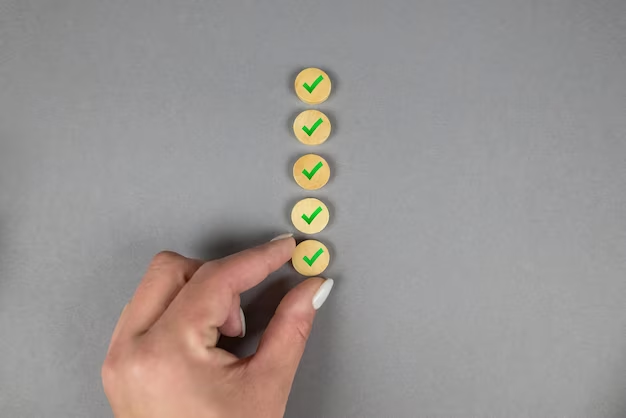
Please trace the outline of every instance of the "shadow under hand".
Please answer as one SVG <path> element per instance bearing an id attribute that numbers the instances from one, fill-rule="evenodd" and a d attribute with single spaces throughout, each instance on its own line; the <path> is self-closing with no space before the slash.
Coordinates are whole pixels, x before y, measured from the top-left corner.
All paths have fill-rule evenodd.
<path id="1" fill-rule="evenodd" d="M 245 338 L 234 338 L 222 337 L 218 343 L 218 347 L 226 350 L 241 358 L 254 354 L 262 335 L 274 314 L 275 311 L 282 299 L 293 286 L 290 280 L 286 276 L 276 280 L 267 279 L 264 283 L 242 295 L 242 308 L 246 316 L 246 322 L 247 330 Z"/>

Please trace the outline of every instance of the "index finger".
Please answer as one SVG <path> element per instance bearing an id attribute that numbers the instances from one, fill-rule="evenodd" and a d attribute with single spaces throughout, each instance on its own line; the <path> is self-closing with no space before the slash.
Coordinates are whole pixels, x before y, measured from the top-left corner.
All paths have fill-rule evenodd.
<path id="1" fill-rule="evenodd" d="M 234 297 L 258 284 L 290 259 L 295 248 L 295 240 L 290 236 L 217 260 L 207 263 L 200 268 L 178 294 L 161 318 L 158 325 L 182 334 L 184 339 L 191 339 L 191 344 L 200 343 L 204 346 L 215 346 L 219 335 L 217 329 L 225 323 L 232 308 Z"/>

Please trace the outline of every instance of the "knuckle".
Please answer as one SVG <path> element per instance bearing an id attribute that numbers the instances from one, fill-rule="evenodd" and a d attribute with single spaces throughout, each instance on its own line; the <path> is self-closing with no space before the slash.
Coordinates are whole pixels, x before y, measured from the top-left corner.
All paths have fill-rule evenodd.
<path id="1" fill-rule="evenodd" d="M 109 387 L 113 385 L 118 375 L 121 368 L 121 359 L 117 349 L 113 348 L 107 355 L 105 358 L 101 368 L 101 375 L 103 384 L 105 388 Z"/>
<path id="2" fill-rule="evenodd" d="M 290 344 L 294 344 L 298 345 L 305 344 L 307 342 L 313 326 L 312 320 L 304 316 L 293 314 L 288 315 L 283 312 L 277 312 L 272 321 L 276 324 L 276 328 L 281 338 Z"/>
<path id="3" fill-rule="evenodd" d="M 139 346 L 129 359 L 125 371 L 130 379 L 139 382 L 150 382 L 155 373 L 158 373 L 163 364 L 160 360 L 160 356 L 150 344 L 144 344 Z"/>
<path id="4" fill-rule="evenodd" d="M 154 256 L 150 264 L 150 267 L 159 269 L 164 267 L 173 265 L 177 263 L 177 262 L 181 260 L 182 256 L 174 252 L 170 251 L 161 251 Z"/>
<path id="5" fill-rule="evenodd" d="M 146 390 L 153 393 L 165 393 L 172 381 L 180 381 L 181 365 L 180 359 L 173 351 L 171 346 L 155 340 L 145 339 L 132 344 L 113 348 L 106 356 L 101 369 L 102 382 L 105 393 L 113 395 L 121 391 Z"/>
<path id="6" fill-rule="evenodd" d="M 294 331 L 293 336 L 295 342 L 302 343 L 306 343 L 308 339 L 312 329 L 312 324 L 310 321 L 303 319 L 294 319 L 293 322 L 292 327 Z"/>
<path id="7" fill-rule="evenodd" d="M 163 362 L 159 353 L 151 344 L 141 344 L 123 353 L 115 349 L 110 352 L 106 357 L 102 366 L 101 372 L 103 383 L 105 387 L 114 387 L 118 382 L 137 383 L 141 384 L 151 382 L 156 374 L 161 374 L 163 370 Z"/>
<path id="8" fill-rule="evenodd" d="M 176 279 L 180 286 L 184 285 L 186 281 L 185 271 L 186 259 L 182 256 L 174 252 L 168 251 L 162 251 L 155 255 L 149 265 L 147 275 L 146 273 L 147 282 L 152 283 L 156 279 L 164 277 L 170 277 Z"/>
<path id="9" fill-rule="evenodd" d="M 101 375 L 103 382 L 105 386 L 106 387 L 109 382 L 113 379 L 115 372 L 115 368 L 108 359 L 108 356 L 103 363 L 102 367 L 101 368 Z"/>

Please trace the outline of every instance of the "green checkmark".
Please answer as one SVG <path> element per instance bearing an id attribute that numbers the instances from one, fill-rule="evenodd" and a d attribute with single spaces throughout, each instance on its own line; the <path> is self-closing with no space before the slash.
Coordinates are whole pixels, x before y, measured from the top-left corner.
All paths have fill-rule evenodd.
<path id="1" fill-rule="evenodd" d="M 322 208 L 321 206 L 317 206 L 319 207 L 309 216 L 305 215 L 307 214 L 302 214 L 302 219 L 310 225 L 320 212 L 322 212 Z"/>
<path id="2" fill-rule="evenodd" d="M 309 259 L 306 255 L 305 257 L 304 255 L 303 260 L 311 267 L 313 264 L 322 253 L 324 252 L 322 248 L 320 248 L 313 256 L 313 257 Z"/>
<path id="3" fill-rule="evenodd" d="M 311 136 L 318 127 L 323 123 L 323 119 L 321 118 L 319 118 L 312 126 L 311 128 L 308 128 L 306 125 L 302 127 L 302 130 L 309 136 Z"/>
<path id="4" fill-rule="evenodd" d="M 321 161 L 317 163 L 317 164 L 310 172 L 305 169 L 303 169 L 302 173 L 310 180 L 311 180 L 318 170 L 323 167 L 323 163 Z"/>
<path id="5" fill-rule="evenodd" d="M 314 92 L 313 91 L 322 80 L 324 79 L 322 75 L 320 75 L 313 83 L 313 84 L 309 86 L 310 85 L 305 82 L 303 85 L 303 87 L 310 93 Z"/>

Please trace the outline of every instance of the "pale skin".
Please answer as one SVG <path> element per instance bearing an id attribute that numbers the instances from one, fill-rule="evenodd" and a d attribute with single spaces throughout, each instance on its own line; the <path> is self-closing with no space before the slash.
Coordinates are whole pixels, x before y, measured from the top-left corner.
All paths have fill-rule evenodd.
<path id="1" fill-rule="evenodd" d="M 256 354 L 243 360 L 215 346 L 221 335 L 235 337 L 245 335 L 245 320 L 240 310 L 240 294 L 258 284 L 290 259 L 296 244 L 293 237 L 284 238 L 217 260 L 207 262 L 186 258 L 173 252 L 163 252 L 154 257 L 134 295 L 122 312 L 112 336 L 110 346 L 102 368 L 103 386 L 116 418 L 216 418 L 233 417 L 278 418 L 283 416 L 295 374 L 311 330 L 316 311 L 332 289 L 332 281 L 319 278 L 308 278 L 289 292 L 279 305 L 260 342 Z"/>

